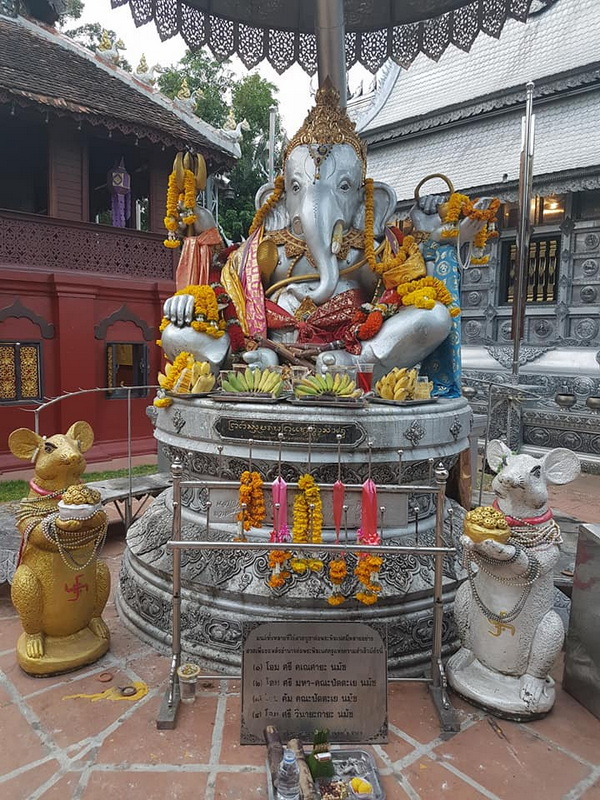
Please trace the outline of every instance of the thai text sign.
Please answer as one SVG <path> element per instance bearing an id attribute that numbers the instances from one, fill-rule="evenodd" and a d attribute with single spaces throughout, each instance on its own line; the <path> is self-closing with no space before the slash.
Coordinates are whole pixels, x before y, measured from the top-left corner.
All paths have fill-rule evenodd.
<path id="1" fill-rule="evenodd" d="M 306 446 L 308 442 L 308 423 L 300 423 L 274 420 L 230 417 L 220 416 L 215 425 L 216 430 L 223 439 L 240 439 L 244 441 L 251 439 L 268 442 L 278 442 L 280 433 L 283 434 L 283 442 L 289 445 L 294 444 Z M 337 444 L 337 435 L 341 435 L 341 446 L 354 446 L 365 438 L 365 430 L 356 423 L 321 423 L 316 421 L 311 423 L 313 430 L 311 440 L 313 445 L 326 445 Z"/>
<path id="2" fill-rule="evenodd" d="M 263 731 L 266 725 L 276 725 L 283 741 L 299 736 L 306 742 L 311 742 L 314 729 L 327 728 L 330 732 L 330 741 L 342 743 L 385 743 L 387 739 L 387 651 L 384 627 L 357 623 L 311 623 L 280 622 L 244 626 L 241 739 L 242 744 L 264 743 Z"/>

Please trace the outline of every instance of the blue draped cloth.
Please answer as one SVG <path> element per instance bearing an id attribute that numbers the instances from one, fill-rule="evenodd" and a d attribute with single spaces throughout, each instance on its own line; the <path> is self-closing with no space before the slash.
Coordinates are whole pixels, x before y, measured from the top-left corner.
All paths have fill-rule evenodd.
<path id="1" fill-rule="evenodd" d="M 452 328 L 447 338 L 430 354 L 421 363 L 420 373 L 433 382 L 432 396 L 455 398 L 461 396 L 461 329 L 460 316 L 452 318 Z M 442 281 L 451 294 L 456 305 L 460 306 L 460 281 L 461 277 L 455 244 L 437 242 L 430 240 L 424 244 L 423 254 L 425 261 L 433 264 L 432 276 Z"/>

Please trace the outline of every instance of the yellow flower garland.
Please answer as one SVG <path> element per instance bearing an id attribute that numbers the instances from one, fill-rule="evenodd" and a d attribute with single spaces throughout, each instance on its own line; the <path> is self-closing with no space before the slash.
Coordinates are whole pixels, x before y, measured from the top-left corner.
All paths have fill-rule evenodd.
<path id="1" fill-rule="evenodd" d="M 285 184 L 284 179 L 282 175 L 278 175 L 275 179 L 274 184 L 274 190 L 261 207 L 256 212 L 248 232 L 248 236 L 255 232 L 263 223 L 265 218 L 271 210 L 279 201 L 283 193 Z"/>
<path id="2" fill-rule="evenodd" d="M 436 300 L 447 306 L 452 306 L 454 301 L 451 294 L 442 281 L 436 278 L 427 276 L 418 280 L 405 283 L 398 286 L 396 290 L 401 300 L 403 305 L 408 306 L 412 305 L 421 308 L 432 309 Z M 460 308 L 456 306 L 449 309 L 451 316 L 455 317 L 460 314 Z"/>
<path id="3" fill-rule="evenodd" d="M 196 181 L 194 173 L 188 169 L 184 169 L 184 197 L 183 202 L 184 210 L 181 215 L 182 221 L 184 224 L 189 225 L 193 224 L 197 219 L 197 215 L 193 212 L 196 202 Z"/>
<path id="4" fill-rule="evenodd" d="M 322 542 L 322 531 L 323 521 L 322 502 L 319 488 L 312 476 L 306 473 L 298 478 L 298 486 L 299 492 L 294 499 L 293 514 L 292 543 L 309 543 L 318 544 Z M 290 563 L 293 570 L 298 573 L 303 573 L 308 569 L 315 571 L 322 569 L 323 563 L 318 559 L 293 558 Z"/>

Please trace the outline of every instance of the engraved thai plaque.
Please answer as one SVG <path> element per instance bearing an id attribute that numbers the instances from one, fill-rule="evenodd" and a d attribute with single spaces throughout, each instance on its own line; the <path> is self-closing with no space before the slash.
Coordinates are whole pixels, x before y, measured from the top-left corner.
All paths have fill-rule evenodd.
<path id="1" fill-rule="evenodd" d="M 242 665 L 242 699 L 241 744 L 264 744 L 263 731 L 266 725 L 276 725 L 284 742 L 298 736 L 310 743 L 314 729 L 327 728 L 330 732 L 330 741 L 340 743 L 387 743 L 387 652 L 385 624 L 276 622 L 245 625 Z"/>
<path id="2" fill-rule="evenodd" d="M 250 439 L 266 442 L 278 442 L 279 433 L 283 434 L 283 442 L 287 445 L 297 445 L 305 447 L 308 442 L 307 423 L 299 423 L 275 420 L 247 419 L 234 417 L 220 416 L 214 426 L 221 438 L 246 441 Z M 366 436 L 364 428 L 357 423 L 322 423 L 316 420 L 310 423 L 313 429 L 311 440 L 313 446 L 337 444 L 337 434 L 341 435 L 341 446 L 353 446 L 364 440 Z"/>

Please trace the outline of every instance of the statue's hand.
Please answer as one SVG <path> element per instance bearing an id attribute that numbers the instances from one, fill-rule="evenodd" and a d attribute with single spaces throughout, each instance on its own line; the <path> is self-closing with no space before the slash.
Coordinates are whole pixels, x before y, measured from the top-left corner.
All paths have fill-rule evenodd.
<path id="1" fill-rule="evenodd" d="M 193 295 L 183 294 L 170 297 L 164 302 L 163 312 L 164 316 L 172 323 L 179 327 L 183 327 L 190 324 L 193 319 L 194 311 L 194 299 Z"/>
<path id="2" fill-rule="evenodd" d="M 264 347 L 259 347 L 253 350 L 245 352 L 242 356 L 242 360 L 250 366 L 255 366 L 261 369 L 279 365 L 279 360 L 277 354 L 272 349 Z"/>
<path id="3" fill-rule="evenodd" d="M 438 213 L 438 206 L 446 200 L 443 195 L 427 195 L 423 197 L 420 197 L 418 203 L 410 210 L 410 217 L 415 229 L 419 231 L 431 232 L 441 226 L 441 220 Z"/>
<path id="4" fill-rule="evenodd" d="M 460 221 L 459 229 L 460 231 L 459 236 L 460 244 L 465 244 L 473 241 L 485 223 L 479 220 L 475 220 L 469 217 L 467 217 Z M 485 197 L 480 199 L 474 204 L 474 208 L 483 210 L 488 208 L 492 200 L 492 197 Z"/>
<path id="5" fill-rule="evenodd" d="M 513 557 L 515 550 L 512 545 L 506 545 L 493 539 L 486 539 L 481 542 L 475 544 L 475 550 L 487 557 L 499 561 L 505 561 Z"/>

